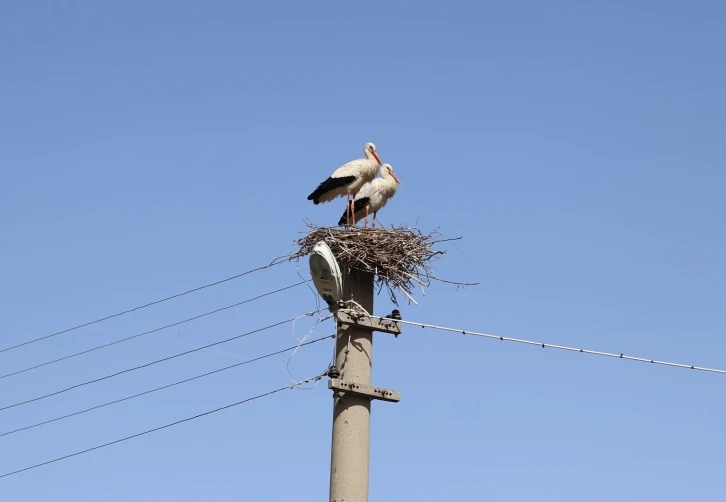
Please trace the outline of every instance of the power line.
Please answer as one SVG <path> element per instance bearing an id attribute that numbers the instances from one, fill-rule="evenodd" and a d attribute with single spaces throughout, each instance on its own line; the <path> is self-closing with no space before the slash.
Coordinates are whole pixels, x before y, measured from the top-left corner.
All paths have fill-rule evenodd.
<path id="1" fill-rule="evenodd" d="M 603 356 L 653 364 L 682 368 L 714 373 L 721 374 L 726 374 L 726 370 L 703 367 L 685 364 L 662 361 L 657 360 L 626 355 L 622 353 L 612 353 L 579 348 L 546 343 L 535 341 L 513 338 L 477 332 L 410 321 L 400 320 L 391 321 L 393 319 L 377 316 L 369 316 L 387 322 L 395 322 L 439 330 L 453 332 L 461 334 L 513 342 L 537 346 L 544 348 L 551 348 L 574 352 Z"/>
<path id="2" fill-rule="evenodd" d="M 329 335 L 267 354 L 230 365 L 218 369 L 169 384 L 122 398 L 111 401 L 82 410 L 61 416 L 6 432 L 0 433 L 0 437 L 12 434 L 58 421 L 75 416 L 87 413 L 94 410 L 115 404 L 136 398 L 198 379 L 240 366 L 248 364 L 293 350 L 325 340 L 336 337 L 334 335 Z"/>
<path id="3" fill-rule="evenodd" d="M 262 270 L 270 268 L 283 263 L 282 259 L 286 258 L 290 255 L 284 255 L 276 258 L 270 263 L 224 279 L 198 287 L 142 305 L 91 321 L 69 328 L 8 347 L 0 349 L 0 353 L 6 352 L 14 349 L 34 343 L 72 331 L 95 324 L 139 310 L 171 300 L 188 294 L 221 284 L 247 275 Z"/>
<path id="4" fill-rule="evenodd" d="M 112 378 L 130 372 L 157 364 L 198 351 L 218 345 L 278 326 L 295 320 L 301 317 L 310 316 L 322 311 L 321 310 L 306 313 L 296 317 L 282 321 L 223 340 L 160 359 L 155 360 L 148 363 L 130 368 L 98 378 L 73 385 L 69 387 L 47 394 L 0 408 L 1 411 L 16 407 L 64 393 L 74 389 Z"/>
<path id="5" fill-rule="evenodd" d="M 308 281 L 302 281 L 246 300 L 211 311 L 167 325 L 147 331 L 124 338 L 75 353 L 48 361 L 29 367 L 9 373 L 0 376 L 0 380 L 6 378 L 33 370 L 95 351 L 160 331 L 172 327 L 176 326 L 207 316 L 221 312 L 256 300 L 271 295 L 302 285 Z"/>
<path id="6" fill-rule="evenodd" d="M 180 424 L 222 411 L 242 404 L 278 393 L 282 391 L 294 388 L 314 380 L 318 380 L 322 378 L 327 374 L 327 370 L 318 375 L 306 379 L 300 382 L 270 391 L 221 407 L 151 429 L 132 435 L 63 456 L 0 475 L 0 479 L 60 461 L 129 440 Z"/>

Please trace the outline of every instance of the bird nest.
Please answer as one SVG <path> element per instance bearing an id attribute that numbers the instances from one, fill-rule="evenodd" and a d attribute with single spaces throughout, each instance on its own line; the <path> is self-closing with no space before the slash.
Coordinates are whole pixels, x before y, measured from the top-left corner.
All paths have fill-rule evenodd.
<path id="1" fill-rule="evenodd" d="M 438 243 L 457 239 L 441 239 L 438 230 L 425 235 L 416 227 L 367 228 L 357 227 L 346 229 L 330 227 L 320 227 L 307 222 L 308 230 L 303 237 L 295 241 L 300 249 L 291 255 L 290 259 L 297 259 L 310 254 L 317 243 L 323 241 L 327 244 L 342 267 L 374 274 L 375 282 L 378 293 L 385 287 L 393 303 L 398 305 L 396 293 L 401 292 L 414 304 L 413 291 L 418 284 L 422 289 L 429 286 L 432 280 L 447 282 L 458 286 L 475 285 L 474 283 L 461 283 L 439 279 L 432 273 L 431 262 L 444 254 L 446 250 L 434 250 L 433 246 Z"/>

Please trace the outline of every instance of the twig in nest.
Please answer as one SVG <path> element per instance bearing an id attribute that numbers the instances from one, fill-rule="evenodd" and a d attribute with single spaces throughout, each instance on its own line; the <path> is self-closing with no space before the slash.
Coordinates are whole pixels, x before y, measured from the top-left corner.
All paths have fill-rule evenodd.
<path id="1" fill-rule="evenodd" d="M 470 286 L 476 286 L 480 284 L 478 283 L 466 283 L 442 279 L 438 277 L 431 275 L 430 274 L 429 278 L 437 281 L 456 285 L 461 287 Z"/>

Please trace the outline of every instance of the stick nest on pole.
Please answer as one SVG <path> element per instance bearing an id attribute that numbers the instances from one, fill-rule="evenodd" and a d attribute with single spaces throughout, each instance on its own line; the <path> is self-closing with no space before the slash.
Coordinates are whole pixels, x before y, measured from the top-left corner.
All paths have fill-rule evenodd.
<path id="1" fill-rule="evenodd" d="M 346 229 L 331 227 L 319 227 L 307 221 L 308 230 L 304 236 L 294 242 L 300 247 L 298 251 L 292 254 L 290 259 L 297 259 L 310 254 L 315 245 L 322 240 L 327 244 L 337 259 L 340 266 L 374 274 L 378 294 L 385 286 L 393 303 L 398 305 L 396 292 L 403 292 L 408 299 L 416 303 L 412 295 L 417 282 L 422 288 L 428 287 L 432 279 L 440 280 L 433 275 L 430 263 L 439 256 L 445 254 L 445 250 L 433 250 L 433 244 L 456 239 L 438 239 L 441 235 L 436 231 L 425 235 L 416 227 L 367 228 L 357 227 Z M 444 281 L 460 286 L 475 284 Z"/>

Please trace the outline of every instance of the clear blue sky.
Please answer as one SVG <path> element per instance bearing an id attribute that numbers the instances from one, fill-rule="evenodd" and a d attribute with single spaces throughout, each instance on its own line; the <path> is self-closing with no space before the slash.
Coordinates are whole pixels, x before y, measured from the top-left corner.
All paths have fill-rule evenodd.
<path id="1" fill-rule="evenodd" d="M 240 272 L 292 250 L 306 219 L 332 226 L 343 211 L 341 203 L 313 206 L 305 196 L 338 165 L 361 156 L 365 141 L 375 142 L 384 161 L 392 164 L 404 184 L 379 217 L 386 224 L 410 224 L 464 238 L 436 266 L 444 278 L 481 282 L 480 288 L 462 291 L 436 283 L 417 306 L 401 306 L 404 318 L 505 335 L 714 367 L 726 367 L 726 252 L 724 146 L 726 127 L 725 9 L 721 2 L 527 2 L 83 2 L 17 1 L 0 6 L 0 215 L 0 337 L 3 347 Z M 402 391 L 400 404 L 374 403 L 370 500 L 633 501 L 722 500 L 726 412 L 723 376 L 516 345 L 409 327 L 400 338 L 376 337 L 374 384 Z M 332 399 L 323 381 L 316 389 L 291 391 L 0 481 L 0 499 L 10 501 L 319 501 L 327 498 Z M 7 472 L 150 428 L 288 384 L 285 355 L 46 426 L 0 438 L 0 472 Z M 0 381 L 2 406 L 313 310 L 315 296 L 303 286 L 221 314 Z M 295 265 L 289 264 L 101 324 L 0 355 L 2 374 L 168 323 L 296 282 Z M 290 324 L 223 346 L 0 413 L 0 433 L 295 344 Z M 294 379 L 308 377 L 327 366 L 333 347 L 325 342 L 300 351 L 290 363 Z M 388 314 L 392 304 L 381 294 L 375 311 Z M 307 318 L 295 327 L 299 336 L 312 325 Z M 327 322 L 313 336 L 332 333 Z"/>

